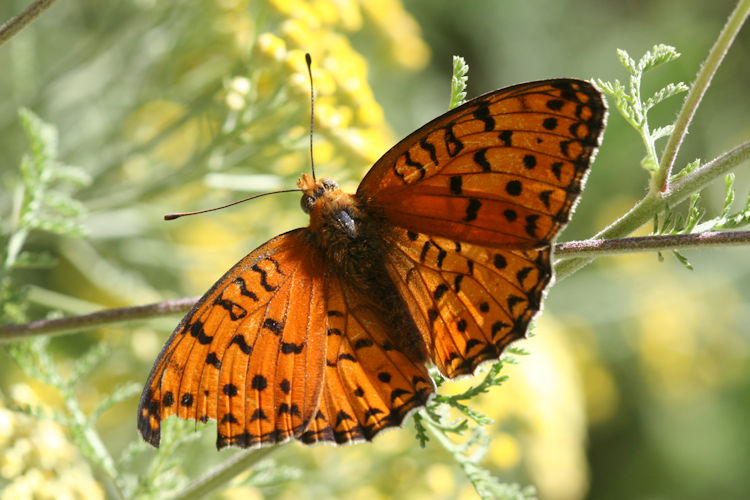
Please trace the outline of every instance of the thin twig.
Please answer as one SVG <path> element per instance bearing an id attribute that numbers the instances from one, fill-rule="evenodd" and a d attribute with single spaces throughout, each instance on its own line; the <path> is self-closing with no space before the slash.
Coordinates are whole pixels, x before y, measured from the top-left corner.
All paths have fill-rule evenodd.
<path id="1" fill-rule="evenodd" d="M 264 448 L 247 450 L 236 454 L 218 466 L 213 470 L 195 480 L 186 486 L 182 491 L 172 498 L 172 500 L 178 500 L 198 498 L 203 498 L 216 489 L 224 486 L 233 478 L 242 472 L 249 470 L 259 462 L 281 448 L 278 446 Z"/>
<path id="2" fill-rule="evenodd" d="M 697 75 L 695 80 L 675 121 L 673 131 L 670 135 L 662 156 L 658 172 L 654 175 L 653 184 L 656 188 L 662 191 L 668 190 L 668 181 L 672 174 L 672 170 L 681 144 L 688 131 L 688 128 L 701 100 L 718 68 L 750 12 L 750 0 L 740 0 L 733 11 Z"/>
<path id="3" fill-rule="evenodd" d="M 681 201 L 686 199 L 695 192 L 697 192 L 702 189 L 710 182 L 718 177 L 727 173 L 743 162 L 750 160 L 750 140 L 730 150 L 692 172 L 680 178 L 672 183 L 670 191 L 664 199 L 670 206 L 674 206 Z"/>
<path id="4" fill-rule="evenodd" d="M 29 323 L 18 325 L 0 325 L 0 343 L 5 342 L 25 339 L 45 334 L 54 335 L 76 332 L 86 329 L 128 321 L 158 317 L 173 313 L 183 313 L 195 304 L 198 298 L 184 298 L 140 306 L 109 309 L 89 314 L 55 319 L 48 319 L 33 321 Z"/>
<path id="5" fill-rule="evenodd" d="M 43 12 L 50 7 L 55 0 L 37 0 L 19 14 L 9 20 L 0 27 L 0 46 L 12 37 L 35 19 Z"/>
<path id="6" fill-rule="evenodd" d="M 561 264 L 569 263 L 588 262 L 597 256 L 692 247 L 746 245 L 750 244 L 750 231 L 731 231 L 680 235 L 667 235 L 614 239 L 596 239 L 555 244 L 555 256 L 559 258 L 569 258 Z M 186 298 L 139 306 L 111 309 L 84 315 L 55 319 L 40 320 L 18 325 L 0 325 L 0 343 L 30 338 L 41 335 L 58 335 L 128 321 L 147 319 L 174 313 L 184 313 L 195 304 L 198 298 Z M 563 274 L 558 280 L 569 274 Z"/>
<path id="7" fill-rule="evenodd" d="M 690 248 L 712 246 L 731 246 L 750 245 L 750 231 L 739 231 L 735 232 L 707 232 L 695 234 L 686 234 L 651 236 L 636 237 L 608 240 L 591 240 L 567 242 L 555 245 L 554 255 L 558 257 L 570 255 L 595 257 L 596 256 L 643 252 L 655 250 L 669 250 L 681 248 Z"/>

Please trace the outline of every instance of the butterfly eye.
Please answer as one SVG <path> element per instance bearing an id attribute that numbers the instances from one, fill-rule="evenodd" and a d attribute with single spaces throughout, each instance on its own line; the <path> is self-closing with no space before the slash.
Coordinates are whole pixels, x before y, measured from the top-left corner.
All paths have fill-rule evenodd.
<path id="1" fill-rule="evenodd" d="M 305 213 L 310 214 L 315 202 L 315 198 L 311 196 L 304 194 L 300 200 L 301 208 Z"/>
<path id="2" fill-rule="evenodd" d="M 325 178 L 321 180 L 321 182 L 325 190 L 335 190 L 339 188 L 338 184 L 334 181 L 330 179 Z"/>

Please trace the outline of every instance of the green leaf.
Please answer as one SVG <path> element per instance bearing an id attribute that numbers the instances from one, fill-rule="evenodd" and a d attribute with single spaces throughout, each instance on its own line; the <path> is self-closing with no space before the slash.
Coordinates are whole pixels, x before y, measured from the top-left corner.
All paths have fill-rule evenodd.
<path id="1" fill-rule="evenodd" d="M 725 220 L 728 216 L 730 210 L 735 198 L 734 188 L 735 174 L 731 172 L 725 176 L 725 197 L 721 213 L 718 218 L 721 220 Z"/>
<path id="2" fill-rule="evenodd" d="M 462 57 L 453 55 L 453 72 L 451 82 L 451 96 L 449 109 L 453 109 L 463 103 L 466 97 L 466 89 L 468 77 L 469 66 Z"/>
<path id="3" fill-rule="evenodd" d="M 68 378 L 69 386 L 74 386 L 83 378 L 88 375 L 99 363 L 110 355 L 112 350 L 110 346 L 102 341 L 93 346 L 77 360 Z"/>
<path id="4" fill-rule="evenodd" d="M 681 254 L 678 250 L 672 250 L 673 253 L 680 263 L 684 265 L 688 270 L 694 270 L 693 266 L 691 264 L 685 256 Z"/>
<path id="5" fill-rule="evenodd" d="M 651 136 L 654 141 L 658 139 L 663 137 L 668 136 L 673 132 L 674 126 L 670 124 L 665 126 L 659 127 L 652 132 Z"/>
<path id="6" fill-rule="evenodd" d="M 424 448 L 429 439 L 426 428 L 423 421 L 423 417 L 418 413 L 415 413 L 413 420 L 416 432 L 416 437 L 420 444 L 420 448 Z"/>
<path id="7" fill-rule="evenodd" d="M 651 50 L 647 51 L 639 61 L 638 66 L 638 72 L 644 73 L 661 65 L 679 58 L 680 55 L 674 47 L 664 44 L 656 44 Z"/>
<path id="8" fill-rule="evenodd" d="M 678 229 L 680 233 L 688 234 L 692 232 L 706 211 L 699 207 L 700 193 L 694 193 L 690 198 L 687 218 L 684 226 Z"/>
<path id="9" fill-rule="evenodd" d="M 725 197 L 722 210 L 719 216 L 702 224 L 699 229 L 706 230 L 733 229 L 750 224 L 750 194 L 749 194 L 744 207 L 736 213 L 730 213 L 731 207 L 735 200 L 734 179 L 734 173 L 730 173 L 725 176 Z"/>
<path id="10" fill-rule="evenodd" d="M 696 159 L 692 162 L 691 162 L 678 172 L 671 178 L 671 182 L 673 182 L 688 175 L 700 167 L 700 163 L 701 163 L 700 159 Z"/>
<path id="11" fill-rule="evenodd" d="M 689 88 L 682 81 L 677 83 L 669 83 L 663 88 L 654 93 L 651 97 L 648 98 L 644 104 L 644 108 L 647 110 L 669 98 L 689 90 Z"/>
<path id="12" fill-rule="evenodd" d="M 636 63 L 624 49 L 617 49 L 618 58 L 620 62 L 626 69 L 629 73 L 634 74 L 638 72 L 638 70 L 636 67 Z"/>
<path id="13" fill-rule="evenodd" d="M 652 155 L 648 155 L 641 159 L 641 167 L 650 172 L 656 172 L 659 166 L 656 159 Z"/>
<path id="14" fill-rule="evenodd" d="M 129 382 L 124 384 L 118 385 L 114 388 L 110 394 L 106 395 L 103 399 L 99 401 L 96 407 L 89 418 L 94 425 L 102 414 L 113 406 L 140 394 L 142 388 L 141 384 L 134 382 Z"/>

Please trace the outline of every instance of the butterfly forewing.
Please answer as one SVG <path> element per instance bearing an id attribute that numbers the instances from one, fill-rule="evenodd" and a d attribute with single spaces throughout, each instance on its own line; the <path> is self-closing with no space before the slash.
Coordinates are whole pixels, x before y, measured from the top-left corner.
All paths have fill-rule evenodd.
<path id="1" fill-rule="evenodd" d="M 565 79 L 526 83 L 489 93 L 472 100 L 432 121 L 400 142 L 378 161 L 359 186 L 358 195 L 384 213 L 391 223 L 414 231 L 487 246 L 513 248 L 534 248 L 551 242 L 566 222 L 576 201 L 603 128 L 606 112 L 600 93 L 590 84 L 583 81 Z"/>
<path id="2" fill-rule="evenodd" d="M 316 410 L 322 387 L 327 321 L 325 313 L 325 267 L 316 252 L 310 250 L 303 228 L 275 238 L 251 253 L 226 273 L 183 320 L 169 339 L 158 359 L 147 382 L 139 408 L 138 426 L 146 441 L 158 446 L 161 420 L 175 413 L 182 418 L 205 421 L 213 418 L 218 424 L 217 446 L 236 445 L 244 447 L 284 441 L 304 430 Z"/>

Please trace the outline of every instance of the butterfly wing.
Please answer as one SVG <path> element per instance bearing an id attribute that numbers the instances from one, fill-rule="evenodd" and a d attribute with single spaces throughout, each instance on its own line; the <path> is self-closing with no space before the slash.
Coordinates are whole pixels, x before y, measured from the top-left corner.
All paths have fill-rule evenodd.
<path id="1" fill-rule="evenodd" d="M 600 93 L 588 82 L 565 79 L 526 83 L 488 93 L 466 103 L 433 120 L 400 142 L 380 159 L 361 183 L 357 194 L 395 227 L 386 237 L 388 271 L 423 336 L 433 362 L 447 378 L 470 373 L 484 360 L 497 359 L 509 343 L 524 336 L 529 323 L 540 308 L 544 290 L 551 279 L 551 243 L 568 220 L 580 193 L 606 119 L 606 108 Z"/>
<path id="2" fill-rule="evenodd" d="M 485 246 L 513 248 L 536 248 L 549 244 L 567 221 L 580 192 L 606 120 L 606 108 L 599 92 L 589 83 L 577 80 L 561 79 L 526 83 L 495 91 L 471 100 L 428 123 L 397 144 L 376 163 L 360 184 L 357 195 L 382 212 L 391 223 L 412 231 Z"/>
<path id="3" fill-rule="evenodd" d="M 388 262 L 389 273 L 424 336 L 430 357 L 442 374 L 449 378 L 473 373 L 478 365 L 487 360 L 496 360 L 508 344 L 524 336 L 530 321 L 540 309 L 545 288 L 551 279 L 550 248 L 522 250 L 496 249 L 398 229 L 388 239 L 390 250 Z"/>
<path id="4" fill-rule="evenodd" d="M 395 348 L 392 336 L 399 332 L 388 332 L 383 326 L 382 315 L 370 301 L 349 287 L 337 277 L 331 277 L 328 283 L 328 327 L 324 387 L 317 414 L 300 438 L 304 443 L 325 442 L 345 443 L 369 440 L 382 429 L 399 425 L 410 410 L 424 405 L 436 388 L 423 363 L 416 363 Z"/>
<path id="5" fill-rule="evenodd" d="M 286 441 L 304 430 L 315 413 L 323 386 L 327 322 L 325 302 L 325 266 L 306 238 L 307 229 L 300 229 L 278 236 L 249 254 L 225 274 L 199 301 L 178 326 L 165 345 L 147 381 L 138 409 L 138 428 L 146 441 L 159 447 L 161 421 L 171 415 L 203 421 L 214 418 L 218 423 L 217 448 L 232 445 L 247 447 Z"/>

